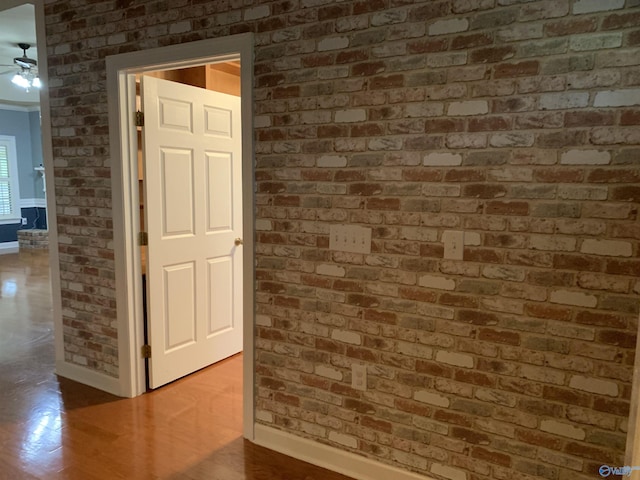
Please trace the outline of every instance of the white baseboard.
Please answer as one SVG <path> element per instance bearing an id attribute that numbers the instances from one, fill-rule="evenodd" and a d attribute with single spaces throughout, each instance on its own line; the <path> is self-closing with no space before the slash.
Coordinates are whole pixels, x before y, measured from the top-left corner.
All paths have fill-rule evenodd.
<path id="1" fill-rule="evenodd" d="M 433 480 L 432 478 L 420 475 L 378 462 L 356 454 L 287 433 L 262 424 L 255 424 L 254 431 L 254 442 L 259 445 L 295 458 L 359 480 Z"/>
<path id="2" fill-rule="evenodd" d="M 18 241 L 15 241 L 11 242 L 6 242 L 0 243 L 0 255 L 5 254 L 19 253 L 19 243 Z"/>
<path id="3" fill-rule="evenodd" d="M 56 374 L 63 377 L 101 390 L 120 397 L 120 383 L 118 379 L 99 373 L 83 367 L 65 362 L 56 362 Z"/>

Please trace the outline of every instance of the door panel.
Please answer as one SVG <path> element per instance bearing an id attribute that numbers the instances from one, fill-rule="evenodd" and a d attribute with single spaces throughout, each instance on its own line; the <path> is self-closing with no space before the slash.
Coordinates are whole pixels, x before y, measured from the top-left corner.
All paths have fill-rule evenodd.
<path id="1" fill-rule="evenodd" d="M 242 259 L 240 248 L 233 241 L 242 235 L 241 146 L 240 98 L 155 78 L 143 76 L 141 83 L 141 95 L 145 118 L 143 141 L 146 228 L 148 233 L 147 272 L 149 341 L 152 351 L 149 363 L 149 386 L 155 388 L 241 351 L 242 345 Z"/>
<path id="2" fill-rule="evenodd" d="M 196 296 L 195 287 L 195 269 L 192 261 L 186 264 L 164 267 L 164 290 L 163 295 L 166 300 L 164 316 L 165 343 L 165 352 L 170 352 L 175 349 L 193 344 L 196 340 L 196 331 L 195 300 Z"/>
<path id="3" fill-rule="evenodd" d="M 233 328 L 233 310 L 232 285 L 226 283 L 232 276 L 233 268 L 232 261 L 226 257 L 222 259 L 213 259 L 208 262 L 209 272 L 209 295 L 208 308 L 210 323 L 209 322 L 208 336 L 210 336 L 222 334 Z"/>
<path id="4" fill-rule="evenodd" d="M 233 157 L 227 153 L 221 153 L 207 152 L 207 200 L 208 232 L 231 230 L 233 229 L 232 192 L 232 187 L 233 177 L 232 173 L 233 163 Z"/>
<path id="5" fill-rule="evenodd" d="M 160 193 L 162 200 L 159 206 L 162 210 L 163 227 L 162 232 L 165 239 L 176 235 L 195 234 L 194 227 L 194 213 L 196 200 L 194 191 L 193 152 L 187 149 L 178 149 L 162 148 L 160 152 L 161 162 L 162 185 Z"/>

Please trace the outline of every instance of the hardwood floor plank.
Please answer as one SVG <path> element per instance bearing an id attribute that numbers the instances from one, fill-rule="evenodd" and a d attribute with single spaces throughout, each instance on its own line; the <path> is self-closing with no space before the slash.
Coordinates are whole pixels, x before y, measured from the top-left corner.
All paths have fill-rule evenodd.
<path id="1" fill-rule="evenodd" d="M 242 354 L 237 355 L 152 392 L 133 399 L 123 399 L 55 375 L 48 263 L 47 252 L 37 251 L 0 256 L 0 479 L 13 480 L 51 479 L 80 480 L 156 479 L 187 480 L 350 480 L 343 476 L 276 453 L 242 439 Z"/>

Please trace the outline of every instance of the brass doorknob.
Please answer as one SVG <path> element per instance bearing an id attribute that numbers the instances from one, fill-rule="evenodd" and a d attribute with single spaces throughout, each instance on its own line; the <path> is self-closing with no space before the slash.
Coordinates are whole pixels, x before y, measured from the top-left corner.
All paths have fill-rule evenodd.
<path id="1" fill-rule="evenodd" d="M 240 238 L 236 238 L 234 242 L 236 246 L 239 246 L 243 244 L 243 240 Z"/>

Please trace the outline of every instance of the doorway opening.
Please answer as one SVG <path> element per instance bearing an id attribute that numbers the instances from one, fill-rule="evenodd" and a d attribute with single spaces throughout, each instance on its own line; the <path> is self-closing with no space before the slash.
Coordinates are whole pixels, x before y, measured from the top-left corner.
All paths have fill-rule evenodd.
<path id="1" fill-rule="evenodd" d="M 242 156 L 240 98 L 240 61 L 232 60 L 223 62 L 173 70 L 153 70 L 136 76 L 136 88 L 138 148 L 138 177 L 140 197 L 140 225 L 144 235 L 141 247 L 144 305 L 146 366 L 148 387 L 156 388 L 242 351 L 242 189 L 241 178 Z"/>
<path id="2" fill-rule="evenodd" d="M 239 81 L 234 88 L 239 90 L 240 133 L 241 157 L 238 170 L 241 205 L 240 226 L 225 232 L 242 261 L 242 275 L 237 287 L 241 290 L 243 381 L 243 433 L 246 438 L 253 439 L 254 369 L 254 250 L 252 104 L 253 37 L 250 33 L 219 39 L 214 39 L 107 57 L 107 85 L 109 96 L 114 214 L 114 247 L 116 259 L 116 273 L 120 371 L 118 395 L 133 397 L 146 391 L 145 361 L 141 352 L 144 340 L 143 266 L 158 256 L 143 251 L 138 242 L 141 232 L 150 227 L 149 220 L 159 211 L 160 236 L 155 240 L 171 237 L 188 238 L 196 230 L 190 222 L 202 215 L 189 211 L 195 170 L 191 170 L 190 163 L 181 161 L 189 149 L 164 145 L 164 134 L 154 148 L 159 147 L 161 167 L 158 174 L 159 182 L 144 178 L 150 171 L 144 169 L 145 163 L 138 151 L 139 135 L 135 120 L 138 94 L 148 83 L 167 82 L 173 88 L 192 86 L 208 78 L 213 88 L 224 89 L 224 80 L 239 73 Z M 195 265 L 183 260 L 171 260 L 160 277 L 149 277 L 148 282 L 158 278 L 165 291 L 179 292 L 169 302 L 162 300 L 162 308 L 181 312 L 190 305 L 190 282 L 194 277 Z M 149 113 L 145 111 L 145 125 L 160 123 L 165 120 L 179 130 L 195 116 L 182 100 L 169 99 L 166 105 L 151 109 L 160 115 L 149 121 Z M 164 185 L 169 177 L 178 181 L 178 188 L 166 188 L 162 209 L 148 204 L 149 185 Z M 176 342 L 162 345 L 169 351 L 191 342 L 192 327 L 177 326 L 174 330 Z M 218 181 L 226 175 L 211 175 L 211 170 L 204 170 L 212 182 L 209 189 L 209 207 L 221 199 L 214 194 L 230 189 Z M 232 262 L 209 260 L 207 274 L 212 283 L 216 283 Z M 209 231 L 221 230 L 219 210 L 208 208 L 204 217 Z M 208 102 L 204 109 L 206 121 L 218 120 L 223 116 L 215 100 Z M 219 148 L 213 147 L 206 152 L 209 166 L 224 158 Z M 170 94 L 146 93 L 142 97 L 167 99 Z M 214 324 L 212 330 L 224 330 L 224 325 Z M 157 298 L 148 299 L 147 304 L 153 307 Z M 173 327 L 169 324 L 164 325 L 165 332 Z M 168 248 L 170 253 L 181 249 Z M 140 198 L 146 199 L 141 206 Z"/>

